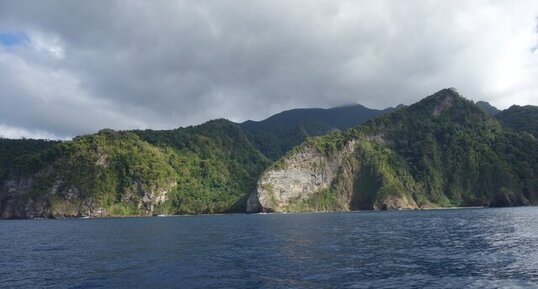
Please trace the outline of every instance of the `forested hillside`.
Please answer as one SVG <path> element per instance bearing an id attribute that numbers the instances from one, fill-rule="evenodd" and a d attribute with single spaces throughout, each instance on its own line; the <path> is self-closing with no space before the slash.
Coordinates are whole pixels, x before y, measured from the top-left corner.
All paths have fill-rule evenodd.
<path id="1" fill-rule="evenodd" d="M 253 121 L 247 121 L 240 124 L 241 128 L 245 131 L 249 139 L 264 155 L 273 161 L 279 158 L 292 148 L 297 145 L 303 142 L 307 137 L 323 135 L 335 130 L 344 130 L 358 125 L 372 118 L 395 110 L 394 108 L 389 108 L 382 110 L 372 109 L 359 105 L 354 105 L 323 109 L 316 108 L 310 109 L 295 109 L 279 113 L 259 122 Z"/>
<path id="2" fill-rule="evenodd" d="M 524 132 L 531 133 L 534 137 L 538 137 L 538 106 L 526 105 L 528 106 L 520 106 L 514 105 L 509 108 L 503 111 L 496 115 L 497 119 L 505 126 L 519 132 Z"/>
<path id="3" fill-rule="evenodd" d="M 262 175 L 257 191 L 249 201 L 250 211 L 257 211 L 379 209 L 411 208 L 445 206 L 504 206 L 536 204 L 538 200 L 538 143 L 533 136 L 503 128 L 499 122 L 451 89 L 445 89 L 411 106 L 371 120 L 362 125 L 344 132 L 309 139 L 302 145 L 291 151 Z"/>
<path id="4" fill-rule="evenodd" d="M 520 107 L 514 106 L 493 117 L 473 103 L 459 96 L 454 90 L 445 89 L 409 107 L 400 106 L 396 109 L 374 110 L 359 105 L 326 109 L 300 109 L 283 112 L 260 122 L 248 121 L 240 125 L 223 119 L 210 121 L 201 125 L 171 130 L 146 130 L 118 131 L 104 129 L 94 134 L 79 136 L 70 141 L 20 140 L 0 139 L 0 218 L 11 218 L 86 216 L 107 216 L 214 213 L 256 211 L 282 211 L 414 208 L 444 206 L 504 206 L 536 204 L 538 200 L 537 109 L 532 106 Z"/>
<path id="5" fill-rule="evenodd" d="M 71 141 L 61 142 L 34 142 L 23 141 L 24 146 L 4 146 L 2 152 L 3 160 L 2 189 L 0 193 L 0 213 L 2 217 L 68 216 L 147 215 L 158 213 L 178 214 L 185 213 L 208 213 L 244 211 L 246 197 L 254 189 L 257 176 L 269 164 L 268 160 L 251 145 L 238 126 L 228 121 L 216 120 L 199 126 L 167 131 L 134 131 L 118 132 L 106 129 L 96 134 L 78 137 Z M 16 158 L 12 152 L 16 147 L 21 156 Z"/>

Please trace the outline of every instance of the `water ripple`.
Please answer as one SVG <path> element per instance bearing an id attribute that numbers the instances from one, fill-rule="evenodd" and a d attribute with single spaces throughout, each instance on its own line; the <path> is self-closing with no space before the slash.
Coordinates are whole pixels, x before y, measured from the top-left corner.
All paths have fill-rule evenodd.
<path id="1" fill-rule="evenodd" d="M 538 207 L 523 208 L 443 210 L 390 212 L 366 212 L 274 215 L 230 215 L 185 217 L 76 220 L 34 220 L 0 221 L 0 288 L 312 288 L 538 288 Z"/>

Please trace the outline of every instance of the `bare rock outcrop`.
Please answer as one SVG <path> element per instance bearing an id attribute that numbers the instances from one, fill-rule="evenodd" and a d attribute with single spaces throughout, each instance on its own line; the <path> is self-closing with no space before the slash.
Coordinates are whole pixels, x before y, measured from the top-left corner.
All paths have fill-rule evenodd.
<path id="1" fill-rule="evenodd" d="M 267 171 L 260 177 L 256 191 L 252 193 L 247 202 L 247 212 L 274 212 L 285 211 L 287 206 L 292 202 L 296 202 L 308 198 L 315 193 L 328 188 L 334 180 L 343 160 L 351 155 L 355 150 L 355 141 L 349 141 L 343 148 L 328 155 L 311 146 L 307 146 L 303 149 L 290 157 L 283 160 L 283 164 Z"/>

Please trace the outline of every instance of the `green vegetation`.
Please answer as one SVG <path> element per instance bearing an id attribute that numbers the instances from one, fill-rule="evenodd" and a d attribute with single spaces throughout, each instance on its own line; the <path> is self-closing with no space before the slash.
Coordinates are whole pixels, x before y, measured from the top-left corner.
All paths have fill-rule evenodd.
<path id="1" fill-rule="evenodd" d="M 489 103 L 484 101 L 479 101 L 474 104 L 477 106 L 485 112 L 489 114 L 490 115 L 494 116 L 500 112 L 497 108 L 493 106 Z"/>
<path id="2" fill-rule="evenodd" d="M 328 156 L 337 153 L 351 140 L 355 140 L 357 153 L 351 157 L 356 165 L 347 168 L 351 173 L 339 173 L 330 190 L 322 193 L 322 202 L 303 200 L 294 208 L 302 210 L 314 210 L 330 207 L 326 200 L 333 200 L 332 206 L 340 206 L 341 196 L 349 193 L 347 188 L 353 188 L 347 207 L 362 209 L 382 208 L 385 201 L 391 199 L 403 199 L 412 200 L 419 206 L 468 206 L 523 205 L 538 202 L 538 141 L 528 133 L 519 133 L 504 129 L 500 123 L 451 89 L 445 89 L 411 106 L 371 120 L 359 127 L 321 137 L 310 138 L 303 144 L 292 151 L 290 155 L 308 147 L 313 147 Z M 276 163 L 275 167 L 282 166 L 288 156 Z"/>
<path id="3" fill-rule="evenodd" d="M 448 199 L 455 205 L 488 205 L 496 201 L 495 195 L 503 189 L 518 192 L 527 199 L 533 202 L 537 200 L 538 188 L 535 183 L 538 176 L 538 149 L 538 143 L 532 138 L 505 130 L 497 121 L 451 90 L 444 90 L 402 111 L 373 121 L 370 129 L 383 133 L 391 141 L 389 146 L 405 160 L 414 179 L 423 186 L 423 192 L 429 201 L 439 204 Z M 434 113 L 439 109 L 444 107 L 439 113 Z"/>
<path id="4" fill-rule="evenodd" d="M 0 181 L 7 177 L 10 170 L 22 167 L 35 171 L 43 165 L 41 162 L 49 160 L 39 158 L 42 152 L 49 149 L 60 142 L 54 141 L 26 139 L 0 139 Z"/>
<path id="5" fill-rule="evenodd" d="M 163 211 L 171 214 L 233 212 L 244 211 L 248 194 L 254 190 L 257 177 L 268 166 L 269 162 L 250 142 L 238 126 L 226 120 L 215 120 L 196 127 L 181 128 L 171 131 L 153 131 L 149 130 L 136 132 L 140 137 L 155 146 L 168 149 L 175 154 L 176 160 L 173 164 L 175 170 L 178 174 L 177 186 L 168 194 L 169 201 L 163 205 Z"/>
<path id="6" fill-rule="evenodd" d="M 75 190 L 82 199 L 91 198 L 98 204 L 106 208 L 112 207 L 118 204 L 139 205 L 143 213 L 149 210 L 149 202 L 143 200 L 144 197 L 152 197 L 161 191 L 170 189 L 176 178 L 176 173 L 171 165 L 172 155 L 149 144 L 140 140 L 138 136 L 131 132 L 116 132 L 109 130 L 103 130 L 96 134 L 75 138 L 74 140 L 63 144 L 63 156 L 58 159 L 55 164 L 54 177 L 63 181 L 59 191 Z"/>
<path id="7" fill-rule="evenodd" d="M 526 132 L 532 134 L 535 138 L 538 137 L 538 106 L 533 106 L 529 105 L 525 106 L 520 106 L 514 105 L 509 108 L 496 115 L 496 117 L 504 126 L 512 129 L 518 132 Z"/>
<path id="8" fill-rule="evenodd" d="M 5 140 L 2 149 L 3 178 L 17 179 L 31 177 L 33 182 L 28 191 L 20 193 L 27 198 L 45 198 L 57 208 L 73 208 L 62 203 L 72 203 L 77 207 L 92 210 L 103 207 L 110 215 L 132 215 L 158 213 L 178 214 L 183 213 L 208 213 L 244 211 L 246 198 L 255 187 L 257 177 L 270 162 L 253 147 L 237 125 L 225 120 L 215 120 L 199 126 L 166 131 L 133 131 L 117 132 L 107 129 L 96 134 L 77 137 L 71 141 L 50 143 L 37 141 L 25 142 L 26 146 L 11 145 L 10 141 Z M 12 153 L 17 148 L 22 155 L 17 157 Z M 159 197 L 165 193 L 166 201 Z"/>
<path id="9" fill-rule="evenodd" d="M 248 195 L 255 190 L 257 179 L 264 170 L 284 167 L 289 157 L 308 147 L 313 148 L 328 156 L 336 156 L 351 140 L 355 142 L 356 151 L 344 160 L 331 186 L 306 199 L 298 198 L 288 209 L 301 211 L 310 210 L 323 211 L 357 209 L 388 208 L 399 200 L 426 207 L 479 205 L 506 206 L 538 203 L 538 123 L 536 107 L 513 107 L 498 114 L 494 118 L 447 88 L 415 104 L 372 119 L 359 126 L 340 132 L 355 123 L 388 111 L 360 110 L 364 113 L 356 117 L 357 108 L 338 108 L 334 110 L 304 110 L 288 112 L 262 122 L 249 122 L 238 125 L 226 120 L 214 120 L 198 126 L 159 131 L 151 130 L 124 131 L 102 130 L 96 134 L 81 136 L 70 141 L 18 140 L 0 139 L 0 216 L 47 216 L 80 215 L 102 211 L 107 215 L 130 215 L 238 212 L 244 211 Z M 271 199 L 276 206 L 278 201 L 273 194 Z M 271 159 L 279 159 L 269 167 Z M 324 164 L 315 164 L 319 170 Z"/>
<path id="10" fill-rule="evenodd" d="M 291 211 L 295 211 L 304 212 L 309 211 L 320 212 L 337 211 L 348 210 L 348 205 L 344 199 L 340 198 L 338 194 L 333 193 L 330 189 L 326 189 L 315 193 L 307 199 L 301 199 L 294 202 L 285 209 Z"/>
<path id="11" fill-rule="evenodd" d="M 297 109 L 286 111 L 270 117 L 260 122 L 248 121 L 239 125 L 244 130 L 252 144 L 269 159 L 274 161 L 286 154 L 289 150 L 305 141 L 308 137 L 324 135 L 333 131 L 344 130 L 358 125 L 376 116 L 391 112 L 396 109 L 390 108 L 383 110 L 370 109 L 360 105 L 354 105 L 324 109 Z"/>

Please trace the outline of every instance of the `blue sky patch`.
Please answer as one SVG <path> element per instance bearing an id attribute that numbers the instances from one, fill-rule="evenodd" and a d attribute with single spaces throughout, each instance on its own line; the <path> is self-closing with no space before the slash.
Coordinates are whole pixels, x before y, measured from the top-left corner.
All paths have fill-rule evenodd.
<path id="1" fill-rule="evenodd" d="M 20 45 L 28 41 L 30 41 L 25 33 L 16 32 L 18 33 L 6 32 L 1 32 L 0 30 L 0 45 L 7 46 L 11 46 Z"/>

